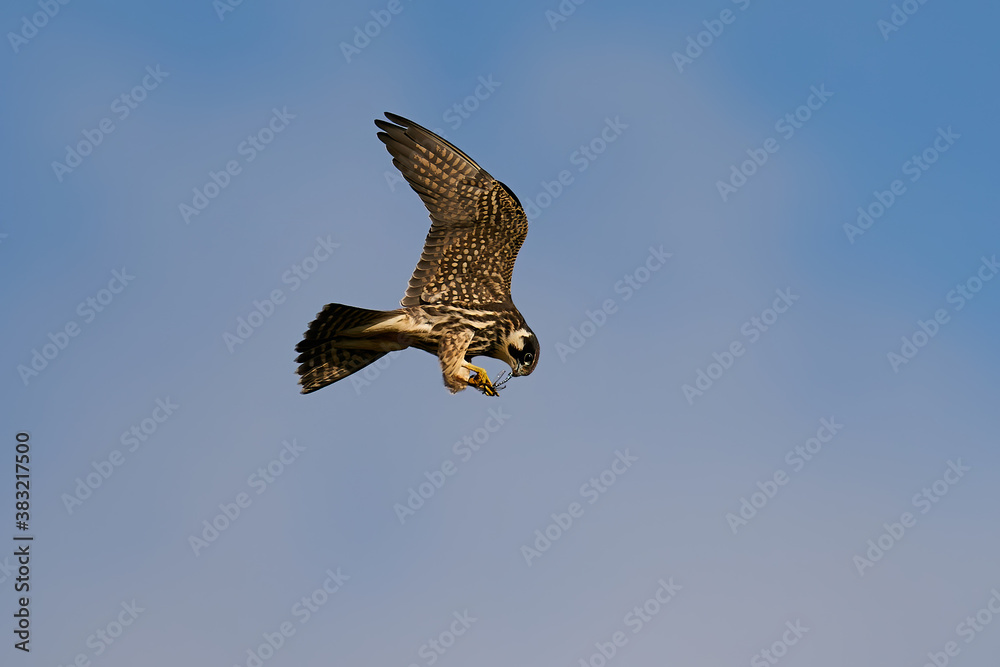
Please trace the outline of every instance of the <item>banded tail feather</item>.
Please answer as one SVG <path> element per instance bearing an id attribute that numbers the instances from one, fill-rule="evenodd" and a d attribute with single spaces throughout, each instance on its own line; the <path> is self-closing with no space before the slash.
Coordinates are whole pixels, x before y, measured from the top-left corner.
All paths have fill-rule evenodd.
<path id="1" fill-rule="evenodd" d="M 397 335 L 395 326 L 405 316 L 401 310 L 389 311 L 372 310 L 339 304 L 327 304 L 310 325 L 302 340 L 295 348 L 300 353 L 296 359 L 303 394 L 315 391 L 361 370 L 391 351 L 403 349 L 409 345 Z"/>

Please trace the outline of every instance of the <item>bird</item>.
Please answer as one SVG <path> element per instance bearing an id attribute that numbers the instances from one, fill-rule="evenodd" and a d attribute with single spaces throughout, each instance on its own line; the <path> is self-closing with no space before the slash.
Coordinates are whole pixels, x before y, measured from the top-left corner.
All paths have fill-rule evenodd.
<path id="1" fill-rule="evenodd" d="M 296 347 L 299 379 L 302 394 L 311 393 L 354 374 L 388 353 L 412 347 L 438 356 L 445 386 L 453 394 L 472 386 L 488 396 L 497 396 L 497 388 L 484 369 L 472 363 L 474 356 L 485 356 L 507 362 L 511 377 L 530 375 L 537 366 L 540 349 L 538 339 L 512 301 L 511 280 L 515 261 L 528 232 L 528 219 L 517 196 L 456 146 L 419 124 L 387 111 L 384 120 L 376 118 L 377 136 L 392 157 L 392 163 L 424 203 L 432 220 L 420 257 L 398 309 L 381 311 L 334 303 L 324 305 Z"/>

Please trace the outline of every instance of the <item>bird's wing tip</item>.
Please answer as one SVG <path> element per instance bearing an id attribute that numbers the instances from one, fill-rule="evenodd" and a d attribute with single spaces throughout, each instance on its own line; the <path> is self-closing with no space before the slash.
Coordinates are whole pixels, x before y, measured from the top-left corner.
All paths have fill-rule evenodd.
<path id="1" fill-rule="evenodd" d="M 397 114 L 390 112 L 386 111 L 384 114 L 385 118 L 392 122 L 405 128 L 415 125 L 413 122 Z"/>

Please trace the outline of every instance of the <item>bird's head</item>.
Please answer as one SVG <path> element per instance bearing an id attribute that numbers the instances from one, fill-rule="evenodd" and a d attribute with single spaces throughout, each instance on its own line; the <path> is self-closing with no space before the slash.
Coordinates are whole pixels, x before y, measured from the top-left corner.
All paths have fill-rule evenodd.
<path id="1" fill-rule="evenodd" d="M 533 371 L 537 364 L 540 349 L 538 341 L 533 332 L 525 326 L 514 330 L 506 336 L 503 360 L 511 367 L 512 376 L 527 376 Z"/>

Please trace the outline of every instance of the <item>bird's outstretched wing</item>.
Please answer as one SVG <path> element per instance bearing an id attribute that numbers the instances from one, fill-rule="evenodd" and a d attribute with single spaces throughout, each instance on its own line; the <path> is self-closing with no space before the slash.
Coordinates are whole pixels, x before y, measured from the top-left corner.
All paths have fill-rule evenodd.
<path id="1" fill-rule="evenodd" d="M 377 136 L 386 145 L 396 167 L 425 203 L 432 221 L 421 256 L 401 303 L 405 307 L 433 304 L 476 306 L 510 302 L 510 281 L 517 254 L 527 234 L 528 222 L 523 209 L 512 191 L 494 178 L 457 147 L 418 124 L 391 113 L 385 113 L 388 122 L 379 119 L 374 121 L 381 131 Z"/>

